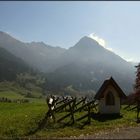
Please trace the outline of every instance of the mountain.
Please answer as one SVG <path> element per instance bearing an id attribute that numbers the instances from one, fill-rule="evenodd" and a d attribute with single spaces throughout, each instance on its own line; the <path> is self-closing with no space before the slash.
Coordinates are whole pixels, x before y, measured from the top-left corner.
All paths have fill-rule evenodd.
<path id="1" fill-rule="evenodd" d="M 0 48 L 0 81 L 7 80 L 9 81 L 14 80 L 16 79 L 16 75 L 23 72 L 28 72 L 30 71 L 30 67 L 22 60 L 21 59 L 16 57 L 3 48 L 1 46 Z"/>
<path id="2" fill-rule="evenodd" d="M 125 92 L 128 93 L 133 89 L 132 85 L 134 82 L 135 75 L 134 72 L 134 66 L 123 59 L 121 57 L 110 51 L 101 46 L 98 42 L 88 37 L 83 37 L 81 40 L 72 47 L 67 50 L 59 60 L 61 62 L 61 66 L 57 68 L 54 72 L 48 74 L 48 88 L 53 89 L 55 85 L 57 87 L 55 88 L 62 87 L 68 87 L 66 86 L 71 85 L 75 88 L 79 90 L 84 90 L 93 89 L 96 91 L 98 90 L 102 83 L 105 79 L 111 77 L 109 76 L 113 76 L 114 78 Z"/>
<path id="3" fill-rule="evenodd" d="M 64 49 L 59 47 L 54 47 L 46 44 L 42 42 L 37 42 L 25 43 L 16 39 L 4 32 L 0 32 L 0 45 L 9 52 L 15 56 L 20 58 L 31 66 L 45 73 L 47 77 L 46 90 L 58 90 L 63 89 L 69 86 L 73 87 L 75 89 L 80 91 L 93 90 L 97 91 L 105 79 L 112 76 L 125 92 L 128 93 L 133 90 L 132 84 L 133 86 L 135 75 L 135 69 L 133 64 L 126 61 L 119 56 L 103 47 L 96 41 L 86 36 L 82 38 L 72 47 L 68 49 Z"/>
<path id="4" fill-rule="evenodd" d="M 65 49 L 58 47 L 53 47 L 49 45 L 47 45 L 42 42 L 37 42 L 25 43 L 14 38 L 6 33 L 1 31 L 0 34 L 0 46 L 1 46 L 7 50 L 14 55 L 21 58 L 23 60 L 34 68 L 44 72 L 48 72 L 54 70 L 57 65 L 56 61 L 59 56 L 66 51 L 65 50 Z"/>

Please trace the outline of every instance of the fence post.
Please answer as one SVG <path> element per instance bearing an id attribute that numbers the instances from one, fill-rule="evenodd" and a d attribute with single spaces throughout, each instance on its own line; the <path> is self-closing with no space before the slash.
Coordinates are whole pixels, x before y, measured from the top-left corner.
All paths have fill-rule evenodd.
<path id="1" fill-rule="evenodd" d="M 91 119 L 90 108 L 90 103 L 88 106 L 88 123 L 90 124 L 91 123 Z"/>
<path id="2" fill-rule="evenodd" d="M 74 124 L 75 120 L 74 119 L 74 110 L 76 99 L 75 97 L 75 99 L 72 103 L 72 106 L 71 103 L 69 104 L 71 115 L 72 124 Z"/>

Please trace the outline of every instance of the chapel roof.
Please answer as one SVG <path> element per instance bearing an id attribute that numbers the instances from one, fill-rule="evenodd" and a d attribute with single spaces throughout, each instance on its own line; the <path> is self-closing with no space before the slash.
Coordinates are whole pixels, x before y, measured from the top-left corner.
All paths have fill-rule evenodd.
<path id="1" fill-rule="evenodd" d="M 126 95 L 125 94 L 116 82 L 111 76 L 110 79 L 105 80 L 104 82 L 96 94 L 94 98 L 98 100 L 99 99 L 103 97 L 105 95 L 103 94 L 105 90 L 106 90 L 109 85 L 112 85 L 119 95 L 120 98 L 126 98 Z"/>

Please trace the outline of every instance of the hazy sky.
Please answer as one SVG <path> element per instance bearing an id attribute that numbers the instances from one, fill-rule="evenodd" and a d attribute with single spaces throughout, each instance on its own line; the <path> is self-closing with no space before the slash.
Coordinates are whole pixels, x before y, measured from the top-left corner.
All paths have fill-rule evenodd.
<path id="1" fill-rule="evenodd" d="M 72 46 L 82 37 L 93 33 L 97 36 L 105 40 L 106 44 L 106 47 L 111 48 L 114 52 L 118 54 L 122 57 L 128 60 L 132 60 L 137 62 L 140 61 L 140 2 L 124 1 L 125 2 L 118 1 L 114 2 L 106 1 L 102 2 L 92 1 L 85 2 L 79 1 L 76 2 L 72 1 L 52 1 L 37 2 L 33 1 L 27 2 L 26 1 L 20 2 L 16 1 L 8 2 L 0 1 L 0 30 L 8 33 L 20 40 L 28 42 L 35 41 L 42 41 L 50 45 L 63 47 L 68 48 Z"/>

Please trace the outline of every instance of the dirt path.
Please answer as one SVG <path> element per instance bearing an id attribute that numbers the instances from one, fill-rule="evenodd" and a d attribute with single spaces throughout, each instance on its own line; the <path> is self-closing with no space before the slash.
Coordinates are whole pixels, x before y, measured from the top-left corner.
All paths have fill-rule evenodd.
<path id="1" fill-rule="evenodd" d="M 82 135 L 78 137 L 72 137 L 74 138 L 70 137 L 73 139 L 140 139 L 140 125 L 136 127 L 122 128 L 110 131 L 106 131 L 98 133 L 97 133 L 93 135 L 84 136 Z"/>

